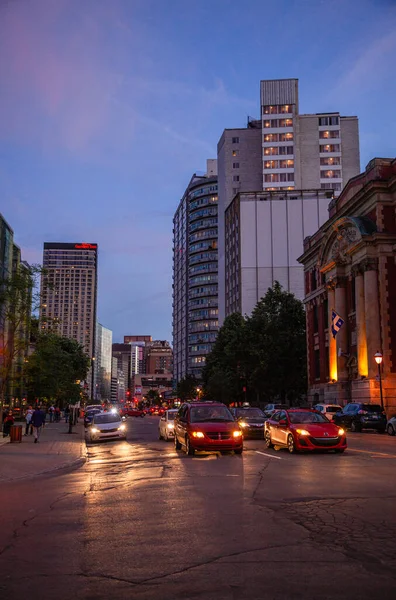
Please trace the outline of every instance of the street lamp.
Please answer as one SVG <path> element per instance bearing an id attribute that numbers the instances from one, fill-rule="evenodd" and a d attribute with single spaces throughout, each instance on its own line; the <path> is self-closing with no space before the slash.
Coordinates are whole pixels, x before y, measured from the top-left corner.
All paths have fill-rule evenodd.
<path id="1" fill-rule="evenodd" d="M 380 389 L 380 396 L 381 406 L 383 410 L 384 408 L 383 399 L 382 384 L 381 369 L 381 365 L 383 360 L 383 356 L 381 352 L 377 352 L 374 356 L 376 362 L 378 366 L 378 373 Z"/>

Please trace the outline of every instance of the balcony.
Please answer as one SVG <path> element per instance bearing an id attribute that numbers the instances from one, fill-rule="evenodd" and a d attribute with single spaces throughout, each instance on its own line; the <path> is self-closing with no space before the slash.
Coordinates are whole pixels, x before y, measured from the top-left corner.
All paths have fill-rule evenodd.
<path id="1" fill-rule="evenodd" d="M 217 251 L 212 251 L 214 252 L 201 252 L 201 254 L 192 256 L 189 260 L 190 265 L 202 263 L 217 261 L 218 256 Z"/>

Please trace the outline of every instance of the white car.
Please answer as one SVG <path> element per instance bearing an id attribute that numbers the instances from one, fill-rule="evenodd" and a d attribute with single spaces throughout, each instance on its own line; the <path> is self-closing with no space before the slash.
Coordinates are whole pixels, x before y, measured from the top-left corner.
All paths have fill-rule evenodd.
<path id="1" fill-rule="evenodd" d="M 319 412 L 321 412 L 328 420 L 332 421 L 335 413 L 342 411 L 342 407 L 336 404 L 318 404 L 312 407 Z"/>
<path id="2" fill-rule="evenodd" d="M 126 439 L 126 425 L 122 420 L 120 416 L 117 412 L 102 412 L 94 415 L 88 435 L 91 442 L 109 439 Z"/>
<path id="3" fill-rule="evenodd" d="M 174 438 L 174 418 L 178 411 L 174 409 L 168 409 L 164 414 L 159 421 L 159 439 L 163 439 L 167 441 Z"/>
<path id="4" fill-rule="evenodd" d="M 392 436 L 396 435 L 396 416 L 393 416 L 388 420 L 386 428 L 387 433 Z"/>

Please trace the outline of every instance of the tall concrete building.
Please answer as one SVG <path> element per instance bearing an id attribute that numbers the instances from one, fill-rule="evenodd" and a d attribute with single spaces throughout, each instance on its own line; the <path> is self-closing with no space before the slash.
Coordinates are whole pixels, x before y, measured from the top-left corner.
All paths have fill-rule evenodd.
<path id="1" fill-rule="evenodd" d="M 131 393 L 132 381 L 133 376 L 132 371 L 132 348 L 131 344 L 113 343 L 112 346 L 112 357 L 117 359 L 117 370 L 123 373 L 124 378 L 125 388 L 127 392 Z"/>
<path id="2" fill-rule="evenodd" d="M 96 324 L 95 353 L 94 376 L 94 401 L 100 403 L 111 400 L 112 355 L 112 331 L 99 323 Z"/>
<path id="3" fill-rule="evenodd" d="M 328 190 L 337 196 L 350 178 L 360 172 L 358 117 L 343 117 L 338 112 L 310 114 L 299 114 L 298 79 L 261 81 L 261 120 L 249 120 L 246 129 L 228 129 L 223 132 L 218 144 L 219 230 L 219 320 L 221 325 L 226 313 L 225 234 L 224 228 L 225 212 L 233 199 L 239 192 L 287 192 L 297 190 Z"/>
<path id="4" fill-rule="evenodd" d="M 50 330 L 58 332 L 62 336 L 74 339 L 83 346 L 87 355 L 92 359 L 95 353 L 96 316 L 97 306 L 97 256 L 98 248 L 96 243 L 66 243 L 44 242 L 43 265 L 45 272 L 41 281 L 40 325 L 42 330 Z M 86 383 L 88 395 L 92 398 L 93 388 L 93 371 L 91 367 Z"/>
<path id="5" fill-rule="evenodd" d="M 149 342 L 146 347 L 146 374 L 173 374 L 173 354 L 172 349 L 168 341 L 162 340 Z"/>
<path id="6" fill-rule="evenodd" d="M 218 238 L 217 175 L 217 161 L 211 158 L 207 163 L 207 171 L 205 175 L 193 175 L 179 204 L 173 220 L 173 326 L 174 378 L 177 382 L 188 374 L 192 374 L 199 378 L 208 354 L 211 350 L 218 330 L 218 307 L 217 242 Z"/>

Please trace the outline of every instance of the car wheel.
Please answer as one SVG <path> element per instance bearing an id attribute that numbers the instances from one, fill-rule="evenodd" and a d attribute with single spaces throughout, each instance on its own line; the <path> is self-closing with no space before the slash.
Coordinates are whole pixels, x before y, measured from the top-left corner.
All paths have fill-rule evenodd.
<path id="1" fill-rule="evenodd" d="M 387 428 L 387 433 L 391 436 L 395 436 L 395 431 L 392 425 L 390 423 Z"/>
<path id="2" fill-rule="evenodd" d="M 337 449 L 336 448 L 335 453 L 341 454 L 345 452 L 345 449 Z"/>
<path id="3" fill-rule="evenodd" d="M 174 440 L 175 450 L 179 450 L 181 449 L 181 445 L 178 439 L 176 433 L 175 436 Z"/>
<path id="4" fill-rule="evenodd" d="M 294 439 L 292 435 L 290 433 L 287 440 L 287 445 L 289 453 L 295 453 L 296 451 L 296 449 Z"/>
<path id="5" fill-rule="evenodd" d="M 159 432 L 158 439 L 161 440 L 163 439 L 160 430 Z"/>
<path id="6" fill-rule="evenodd" d="M 354 432 L 361 432 L 361 427 L 354 421 L 352 421 L 351 426 L 351 431 Z"/>
<path id="7" fill-rule="evenodd" d="M 241 449 L 237 449 L 233 452 L 235 452 L 235 454 L 240 455 L 243 453 L 243 448 L 239 448 Z"/>
<path id="8" fill-rule="evenodd" d="M 266 431 L 264 436 L 265 440 L 265 444 L 268 449 L 269 449 L 273 447 L 273 445 L 271 441 L 271 436 L 269 431 Z"/>
<path id="9" fill-rule="evenodd" d="M 194 455 L 195 451 L 194 448 L 191 447 L 190 441 L 188 436 L 186 436 L 185 441 L 186 454 L 190 455 Z"/>
<path id="10" fill-rule="evenodd" d="M 140 415 L 141 418 L 144 418 L 145 416 L 144 412 L 143 414 Z"/>

